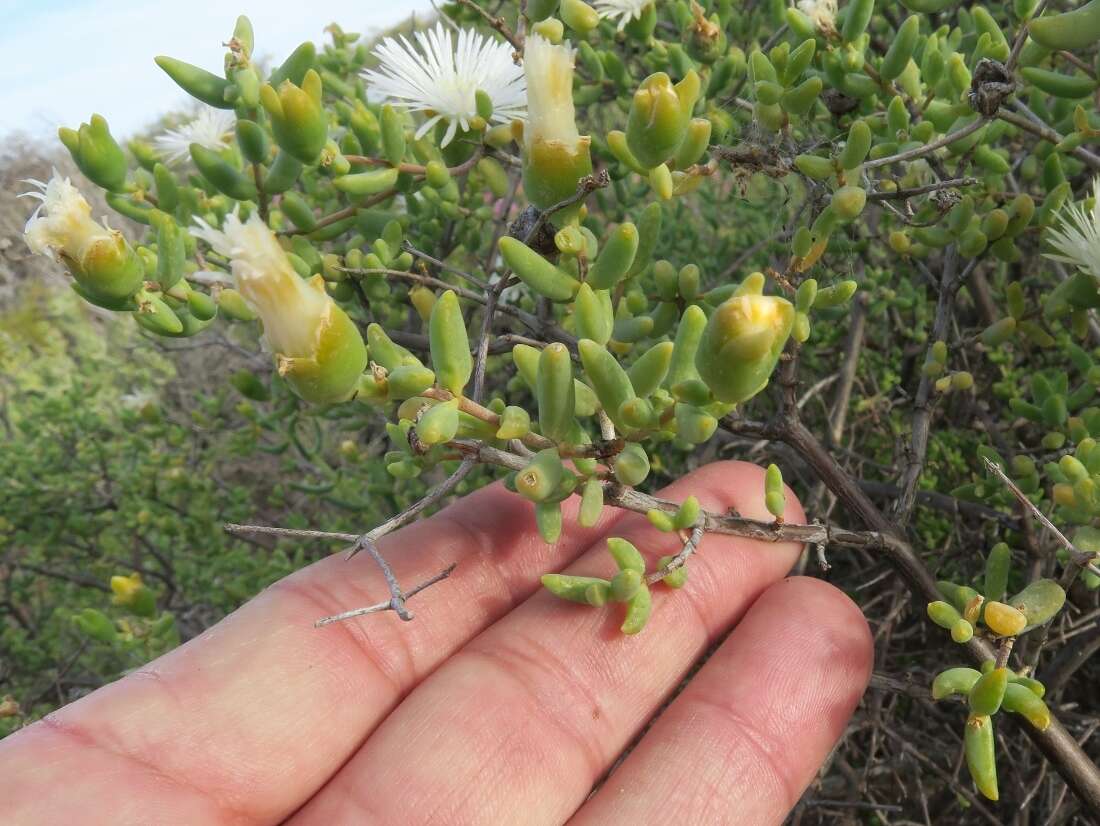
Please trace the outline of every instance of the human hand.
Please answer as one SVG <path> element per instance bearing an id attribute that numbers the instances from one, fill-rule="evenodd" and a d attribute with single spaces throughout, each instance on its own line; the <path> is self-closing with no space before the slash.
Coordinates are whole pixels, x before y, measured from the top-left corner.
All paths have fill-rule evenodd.
<path id="1" fill-rule="evenodd" d="M 708 533 L 682 591 L 654 587 L 654 614 L 638 637 L 620 634 L 621 611 L 566 604 L 540 589 L 539 575 L 557 570 L 605 576 L 613 565 L 602 539 L 611 534 L 632 540 L 653 561 L 677 550 L 675 536 L 657 532 L 642 516 L 608 508 L 595 529 L 575 526 L 576 499 L 566 503 L 566 527 L 559 542 L 549 547 L 537 536 L 531 504 L 494 484 L 385 539 L 380 546 L 402 583 L 414 584 L 457 561 L 456 572 L 409 603 L 416 620 L 405 624 L 390 612 L 315 629 L 318 617 L 388 598 L 383 578 L 364 553 L 352 563 L 335 554 L 273 585 L 228 618 L 178 649 L 0 742 L 0 806 L 10 824 L 357 824 L 617 824 L 621 823 L 762 824 L 781 823 L 840 736 L 868 680 L 872 657 L 871 638 L 861 613 L 840 591 L 816 579 L 784 578 L 800 548 Z M 676 502 L 694 493 L 705 508 L 765 519 L 762 469 L 741 462 L 706 465 L 663 491 Z M 649 722 L 703 653 L 733 630 L 594 794 L 589 793 Z M 796 522 L 804 517 L 789 491 L 786 512 Z"/>

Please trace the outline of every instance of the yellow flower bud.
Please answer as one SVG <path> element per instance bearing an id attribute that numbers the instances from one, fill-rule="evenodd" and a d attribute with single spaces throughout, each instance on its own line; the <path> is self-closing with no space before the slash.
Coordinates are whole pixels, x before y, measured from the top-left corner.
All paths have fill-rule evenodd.
<path id="1" fill-rule="evenodd" d="M 684 140 L 693 109 L 700 92 L 701 83 L 697 74 L 692 70 L 677 84 L 673 85 L 668 75 L 663 72 L 658 72 L 647 77 L 634 94 L 626 130 L 627 145 L 631 153 L 646 168 L 656 167 L 674 154 Z"/>
<path id="2" fill-rule="evenodd" d="M 783 298 L 754 294 L 746 294 L 732 297 L 717 308 L 707 323 L 694 362 L 701 376 L 717 400 L 728 403 L 738 403 L 748 400 L 766 386 L 793 327 L 795 312 L 794 306 Z"/>

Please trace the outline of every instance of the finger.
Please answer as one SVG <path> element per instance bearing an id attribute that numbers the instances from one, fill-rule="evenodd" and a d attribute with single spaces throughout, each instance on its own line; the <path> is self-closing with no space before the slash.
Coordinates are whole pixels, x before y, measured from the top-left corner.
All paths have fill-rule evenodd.
<path id="1" fill-rule="evenodd" d="M 378 822 L 438 822 L 470 824 L 512 822 L 520 811 L 526 824 L 560 823 L 578 807 L 594 783 L 711 642 L 728 627 L 767 586 L 784 576 L 800 550 L 794 543 L 771 544 L 709 533 L 690 563 L 690 580 L 681 592 L 655 586 L 653 615 L 642 634 L 625 638 L 619 631 L 621 605 L 598 609 L 563 602 L 546 593 L 536 595 L 462 649 L 403 702 L 356 755 L 294 821 L 309 824 L 357 822 L 369 817 Z M 695 493 L 705 507 L 720 512 L 732 506 L 748 517 L 765 517 L 762 469 L 742 463 L 721 463 L 707 466 L 671 486 L 663 495 L 676 501 Z M 612 533 L 629 538 L 650 556 L 651 569 L 658 556 L 678 550 L 678 538 L 654 530 L 644 517 L 632 513 Z M 570 568 L 573 573 L 607 576 L 615 568 L 602 541 Z M 787 513 L 794 520 L 803 518 L 791 495 Z"/>
<path id="2" fill-rule="evenodd" d="M 866 622 L 857 607 L 835 587 L 813 578 L 792 578 L 770 587 L 677 699 L 664 712 L 634 750 L 570 822 L 576 826 L 613 823 L 666 823 L 671 815 L 679 822 L 698 824 L 779 824 L 784 820 L 844 730 L 866 686 L 872 665 L 872 642 Z"/>
<path id="3" fill-rule="evenodd" d="M 538 575 L 566 564 L 618 517 L 610 513 L 597 529 L 576 529 L 574 517 L 557 545 L 549 546 L 537 536 L 531 504 L 495 485 L 472 494 L 429 519 L 392 534 L 379 545 L 406 588 L 457 562 L 455 573 L 409 603 L 416 619 L 404 623 L 390 612 L 315 629 L 318 617 L 388 599 L 387 587 L 367 553 L 349 562 L 339 553 L 281 581 L 198 638 L 131 675 L 63 709 L 0 743 L 0 797 L 17 822 L 89 822 L 88 802 L 103 790 L 126 794 L 112 799 L 111 822 L 174 823 L 277 822 L 296 808 L 343 763 L 408 690 L 465 642 L 538 588 Z"/>

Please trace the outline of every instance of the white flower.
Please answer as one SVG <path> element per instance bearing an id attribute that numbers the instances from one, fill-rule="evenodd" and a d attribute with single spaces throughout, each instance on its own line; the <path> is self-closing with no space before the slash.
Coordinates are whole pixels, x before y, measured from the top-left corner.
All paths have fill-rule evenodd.
<path id="1" fill-rule="evenodd" d="M 57 259 L 62 254 L 75 261 L 81 261 L 85 253 L 95 241 L 113 235 L 112 230 L 101 225 L 91 218 L 91 206 L 67 177 L 62 178 L 55 168 L 48 183 L 31 179 L 25 181 L 39 190 L 22 193 L 19 197 L 29 197 L 40 202 L 28 220 L 24 230 L 25 240 L 32 252 Z"/>
<path id="2" fill-rule="evenodd" d="M 574 147 L 578 140 L 572 89 L 575 50 L 569 44 L 555 45 L 537 34 L 531 34 L 526 41 L 524 55 L 524 69 L 527 85 L 528 122 L 524 132 L 525 142 L 529 148 L 537 141 L 559 141 L 567 147 Z"/>
<path id="3" fill-rule="evenodd" d="M 826 31 L 835 29 L 835 19 L 837 12 L 837 0 L 798 0 L 797 7 L 812 20 L 817 28 Z"/>
<path id="4" fill-rule="evenodd" d="M 652 4 L 655 0 L 595 0 L 593 4 L 601 19 L 618 19 L 617 28 L 621 32 L 629 22 L 640 18 L 645 8 Z"/>
<path id="5" fill-rule="evenodd" d="M 381 63 L 380 69 L 363 72 L 368 84 L 368 97 L 373 102 L 387 102 L 428 116 L 415 135 L 419 139 L 442 119 L 449 123 L 441 146 L 448 146 L 459 128 L 466 130 L 477 113 L 476 94 L 479 90 L 488 95 L 493 105 L 492 121 L 504 123 L 524 118 L 525 92 L 522 70 L 513 63 L 511 46 L 469 30 L 460 30 L 456 46 L 451 31 L 439 22 L 432 30 L 415 32 L 417 47 L 404 37 L 386 37 L 372 52 Z"/>
<path id="6" fill-rule="evenodd" d="M 169 129 L 154 139 L 156 148 L 169 164 L 188 158 L 191 144 L 196 143 L 216 152 L 229 146 L 229 137 L 234 127 L 235 117 L 232 111 L 205 107 L 195 119 L 175 129 Z"/>
<path id="7" fill-rule="evenodd" d="M 1058 228 L 1048 230 L 1047 239 L 1056 252 L 1044 253 L 1045 257 L 1075 266 L 1096 278 L 1100 279 L 1100 175 L 1094 179 L 1093 185 L 1094 204 L 1091 211 L 1086 210 L 1083 203 L 1069 203 L 1058 215 Z"/>
<path id="8" fill-rule="evenodd" d="M 278 354 L 292 358 L 308 358 L 315 352 L 317 332 L 332 302 L 328 295 L 298 276 L 272 231 L 255 213 L 244 223 L 234 211 L 226 217 L 221 230 L 214 228 L 200 218 L 195 219 L 198 229 L 192 233 L 207 242 L 214 251 L 230 260 L 232 274 L 239 292 L 263 320 L 265 336 L 270 347 Z"/>
<path id="9" fill-rule="evenodd" d="M 124 408 L 130 410 L 139 411 L 148 406 L 153 405 L 157 402 L 157 396 L 154 392 L 147 390 L 139 390 L 132 393 L 125 394 L 120 396 L 119 400 Z"/>

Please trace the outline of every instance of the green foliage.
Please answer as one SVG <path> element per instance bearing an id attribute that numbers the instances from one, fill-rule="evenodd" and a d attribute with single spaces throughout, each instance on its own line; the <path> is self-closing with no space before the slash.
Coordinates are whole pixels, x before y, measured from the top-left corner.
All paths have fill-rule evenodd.
<path id="1" fill-rule="evenodd" d="M 28 287 L 15 306 L 0 317 L 0 397 L 3 401 L 3 475 L 0 479 L 0 585 L 3 595 L 0 647 L 5 653 L 1 694 L 11 695 L 20 712 L 0 717 L 0 735 L 159 655 L 196 634 L 263 588 L 330 549 L 235 539 L 220 528 L 225 522 L 272 521 L 295 526 L 317 525 L 350 530 L 365 514 L 374 519 L 415 499 L 421 483 L 395 484 L 369 457 L 370 450 L 344 424 L 293 415 L 289 427 L 270 418 L 275 407 L 299 404 L 283 387 L 271 387 L 246 371 L 252 392 L 245 396 L 224 379 L 195 383 L 176 371 L 180 358 L 157 350 L 132 331 L 89 314 L 71 294 L 58 297 L 50 288 Z"/>

